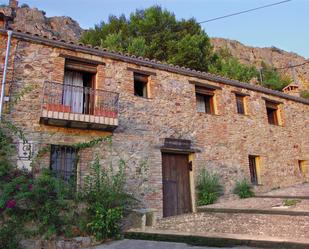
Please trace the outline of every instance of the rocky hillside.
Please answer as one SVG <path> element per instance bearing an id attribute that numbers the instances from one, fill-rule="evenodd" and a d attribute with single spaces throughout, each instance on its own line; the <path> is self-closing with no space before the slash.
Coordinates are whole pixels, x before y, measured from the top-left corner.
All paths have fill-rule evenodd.
<path id="1" fill-rule="evenodd" d="M 239 42 L 238 41 L 220 38 L 212 38 L 212 42 L 216 51 L 220 48 L 228 48 L 232 55 L 237 58 L 243 63 L 249 65 L 255 65 L 256 67 L 260 67 L 262 61 L 277 68 L 282 68 L 287 67 L 291 65 L 297 65 L 306 62 L 306 59 L 298 54 L 284 51 L 275 47 L 266 48 L 262 48 L 246 46 Z M 304 89 L 309 89 L 309 62 L 308 64 L 294 68 L 295 72 L 295 77 L 297 81 L 301 84 Z M 289 68 L 290 69 L 281 69 L 280 72 L 289 75 L 293 80 L 293 69 Z"/>
<path id="2" fill-rule="evenodd" d="M 44 11 L 41 11 L 35 8 L 31 8 L 25 6 L 16 8 L 6 7 L 0 8 L 0 12 L 10 15 L 16 15 L 11 25 L 12 28 L 48 36 L 49 37 L 55 37 L 59 39 L 77 41 L 81 37 L 83 30 L 76 21 L 69 17 L 46 17 Z M 216 51 L 221 47 L 227 47 L 233 56 L 237 58 L 243 63 L 259 67 L 262 61 L 264 61 L 268 64 L 272 65 L 277 68 L 286 67 L 290 65 L 290 63 L 294 65 L 304 63 L 306 59 L 294 53 L 287 52 L 274 47 L 268 48 L 261 48 L 246 46 L 237 41 L 219 38 L 212 38 L 212 42 Z M 303 66 L 295 68 L 295 75 L 303 89 L 309 89 L 309 62 Z M 289 69 L 281 70 L 282 74 L 288 74 L 293 79 L 293 70 Z M 13 0 L 11 2 L 17 2 Z"/>
<path id="3" fill-rule="evenodd" d="M 19 29 L 26 32 L 37 33 L 41 35 L 45 35 L 49 37 L 55 37 L 59 39 L 77 41 L 80 37 L 83 31 L 83 30 L 76 21 L 69 17 L 62 16 L 60 17 L 46 17 L 44 11 L 41 11 L 36 8 L 23 7 L 19 7 L 14 9 L 7 7 L 0 8 L 0 13 L 10 14 L 15 16 L 13 21 L 10 26 L 14 29 Z"/>

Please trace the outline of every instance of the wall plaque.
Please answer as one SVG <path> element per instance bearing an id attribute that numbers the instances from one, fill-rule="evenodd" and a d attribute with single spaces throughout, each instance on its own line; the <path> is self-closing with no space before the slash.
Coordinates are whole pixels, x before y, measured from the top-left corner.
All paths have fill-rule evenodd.
<path id="1" fill-rule="evenodd" d="M 191 147 L 191 140 L 178 139 L 170 138 L 165 138 L 164 145 L 164 147 L 168 148 L 183 149 L 190 149 Z"/>

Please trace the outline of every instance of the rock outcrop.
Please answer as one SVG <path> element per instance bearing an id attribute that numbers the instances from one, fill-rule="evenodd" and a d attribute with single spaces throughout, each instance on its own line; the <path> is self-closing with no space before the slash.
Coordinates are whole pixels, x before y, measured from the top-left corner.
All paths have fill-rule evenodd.
<path id="1" fill-rule="evenodd" d="M 237 58 L 243 63 L 249 65 L 255 65 L 258 69 L 261 65 L 262 60 L 263 61 L 270 65 L 274 66 L 276 68 L 285 68 L 291 65 L 297 65 L 305 63 L 307 60 L 303 57 L 295 53 L 285 51 L 275 47 L 263 48 L 253 47 L 247 46 L 239 42 L 238 41 L 220 38 L 211 38 L 212 42 L 216 51 L 221 48 L 228 48 L 232 55 Z M 283 74 L 289 75 L 293 80 L 295 74 L 295 80 L 299 82 L 301 89 L 309 89 L 309 62 L 301 66 L 294 67 L 294 73 L 292 68 L 282 69 L 278 70 Z"/>
<path id="2" fill-rule="evenodd" d="M 8 6 L 0 8 L 0 13 L 3 13 L 8 16 L 14 16 L 14 20 L 11 22 L 10 27 L 16 30 L 22 30 L 23 32 L 27 32 L 36 33 L 40 35 L 46 36 L 50 38 L 55 37 L 58 39 L 62 39 L 72 41 L 78 41 L 82 34 L 83 30 L 76 21 L 69 17 L 62 16 L 58 17 L 46 17 L 45 12 L 37 9 L 37 8 L 22 7 L 12 8 Z"/>

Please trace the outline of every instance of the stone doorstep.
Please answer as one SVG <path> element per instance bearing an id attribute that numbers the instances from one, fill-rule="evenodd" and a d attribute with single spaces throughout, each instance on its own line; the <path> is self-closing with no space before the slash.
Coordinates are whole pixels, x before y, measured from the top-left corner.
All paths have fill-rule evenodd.
<path id="1" fill-rule="evenodd" d="M 246 246 L 266 248 L 279 249 L 285 248 L 294 249 L 309 249 L 309 239 L 291 239 L 275 237 L 263 236 L 254 236 L 239 234 L 211 233 L 200 233 L 180 232 L 168 230 L 158 230 L 148 229 L 144 231 L 136 229 L 130 229 L 125 234 L 125 238 L 129 239 L 150 240 L 172 242 L 186 243 L 191 245 L 200 246 L 226 247 L 241 246 Z"/>
<path id="2" fill-rule="evenodd" d="M 309 196 L 299 196 L 295 195 L 291 196 L 287 195 L 265 195 L 261 194 L 259 195 L 255 195 L 254 198 L 274 198 L 289 199 L 306 199 L 304 200 L 308 199 L 309 201 Z"/>
<path id="3" fill-rule="evenodd" d="M 274 215 L 279 215 L 298 216 L 309 216 L 309 211 L 305 211 L 285 210 L 280 210 L 277 208 L 270 209 L 266 209 L 242 208 L 222 208 L 202 207 L 198 207 L 197 210 L 198 212 L 213 213 L 238 213 L 255 214 Z"/>
<path id="4" fill-rule="evenodd" d="M 157 210 L 155 209 L 133 209 L 129 215 L 129 217 L 128 217 L 132 224 L 131 227 L 138 229 L 145 230 L 147 226 L 148 227 L 152 227 L 156 225 L 157 215 L 156 216 Z"/>

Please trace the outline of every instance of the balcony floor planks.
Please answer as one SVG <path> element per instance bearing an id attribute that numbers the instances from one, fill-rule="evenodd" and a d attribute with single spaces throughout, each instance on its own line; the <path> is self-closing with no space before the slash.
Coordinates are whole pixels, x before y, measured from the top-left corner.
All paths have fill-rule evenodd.
<path id="1" fill-rule="evenodd" d="M 74 128 L 89 129 L 110 130 L 114 130 L 118 125 L 118 119 L 114 118 L 99 116 L 83 114 L 70 113 L 64 112 L 52 111 L 44 110 L 43 108 L 41 115 L 41 122 L 47 125 L 52 125 L 70 127 Z"/>

